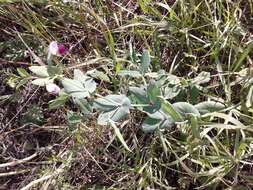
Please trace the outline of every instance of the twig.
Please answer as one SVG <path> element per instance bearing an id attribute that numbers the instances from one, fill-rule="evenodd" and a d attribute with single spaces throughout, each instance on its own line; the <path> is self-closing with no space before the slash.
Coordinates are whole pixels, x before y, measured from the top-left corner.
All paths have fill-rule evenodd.
<path id="1" fill-rule="evenodd" d="M 22 65 L 29 66 L 32 65 L 26 62 L 16 62 L 8 60 L 7 60 L 0 58 L 0 66 L 1 64 L 5 65 L 9 64 L 14 65 Z"/>
<path id="2" fill-rule="evenodd" d="M 29 184 L 19 190 L 27 190 L 31 188 L 37 184 L 49 179 L 57 176 L 65 171 L 66 167 L 69 167 L 70 163 L 72 159 L 72 155 L 73 155 L 72 153 L 68 156 L 69 157 L 64 160 L 68 162 L 63 162 L 58 169 L 57 169 L 52 173 L 48 175 L 42 176 L 42 177 L 31 182 Z M 64 154 L 67 152 L 62 153 Z"/>
<path id="3" fill-rule="evenodd" d="M 87 150 L 85 146 L 83 146 L 83 147 L 85 151 L 90 157 L 93 161 L 99 168 L 106 177 L 110 180 L 114 182 L 115 182 L 111 177 L 106 174 L 106 173 L 97 161 L 91 153 Z"/>
<path id="4" fill-rule="evenodd" d="M 26 107 L 29 102 L 37 92 L 38 91 L 40 87 L 37 87 L 37 88 L 29 98 L 26 102 L 20 109 L 9 121 L 6 125 L 5 128 L 9 126 L 12 122 L 21 112 L 24 108 L 25 107 L 25 105 Z"/>
<path id="5" fill-rule="evenodd" d="M 27 169 L 27 170 L 13 171 L 4 173 L 0 173 L 0 177 L 4 177 L 9 176 L 16 175 L 24 173 L 31 171 Z"/>
<path id="6" fill-rule="evenodd" d="M 78 45 L 83 41 L 85 41 L 83 40 L 87 37 L 85 36 L 80 39 L 80 40 L 70 47 L 67 53 L 67 54 L 64 55 L 60 61 L 61 62 L 65 59 L 68 54 L 76 47 L 78 46 L 76 45 Z"/>
<path id="7" fill-rule="evenodd" d="M 29 126 L 35 127 L 37 127 L 30 132 L 31 133 L 33 133 L 40 130 L 46 130 L 51 131 L 49 130 L 56 131 L 61 131 L 67 128 L 67 126 L 42 126 L 36 125 L 32 123 L 29 123 L 25 124 L 22 126 L 18 128 L 15 128 L 2 134 L 0 134 L 0 141 L 8 135 L 14 132 L 16 132 Z"/>
<path id="8" fill-rule="evenodd" d="M 30 54 L 31 54 L 35 61 L 36 62 L 40 65 L 43 65 L 41 66 L 45 65 L 43 62 L 31 49 L 25 42 L 18 31 L 15 29 L 15 31 L 22 42 L 26 47 L 28 50 Z"/>
<path id="9" fill-rule="evenodd" d="M 91 65 L 95 65 L 94 64 L 96 65 L 100 63 L 97 62 L 106 61 L 110 60 L 110 59 L 102 57 L 100 58 L 96 58 L 83 63 L 68 67 L 68 69 L 73 69 L 86 66 L 86 67 Z"/>
<path id="10" fill-rule="evenodd" d="M 30 156 L 20 160 L 17 160 L 6 163 L 0 164 L 0 168 L 8 167 L 15 166 L 19 164 L 25 163 L 26 162 L 36 157 L 36 155 L 37 157 L 39 153 L 37 152 L 36 152 Z"/>
<path id="11" fill-rule="evenodd" d="M 29 183 L 29 184 L 19 190 L 28 190 L 37 184 L 41 182 L 49 179 L 58 175 L 63 172 L 65 167 L 64 167 L 63 163 L 60 168 L 57 169 L 54 173 L 44 176 Z"/>

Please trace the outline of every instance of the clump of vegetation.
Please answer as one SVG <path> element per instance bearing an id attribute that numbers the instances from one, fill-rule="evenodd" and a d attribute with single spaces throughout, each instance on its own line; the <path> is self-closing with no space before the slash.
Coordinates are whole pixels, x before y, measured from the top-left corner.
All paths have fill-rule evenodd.
<path id="1" fill-rule="evenodd" d="M 9 189 L 118 189 L 252 189 L 251 169 L 253 152 L 252 139 L 253 107 L 252 66 L 252 55 L 253 43 L 251 23 L 253 12 L 252 1 L 185 0 L 167 1 L 149 0 L 127 1 L 62 1 L 58 0 L 38 2 L 24 1 L 4 1 L 0 7 L 0 56 L 0 106 L 0 150 L 0 188 Z"/>

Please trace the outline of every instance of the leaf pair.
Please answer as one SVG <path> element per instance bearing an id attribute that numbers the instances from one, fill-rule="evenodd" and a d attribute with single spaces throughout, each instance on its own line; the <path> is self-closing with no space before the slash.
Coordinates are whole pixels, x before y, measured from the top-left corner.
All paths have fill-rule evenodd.
<path id="1" fill-rule="evenodd" d="M 171 104 L 167 101 L 166 100 L 161 98 L 161 109 L 152 114 L 148 114 L 147 118 L 144 121 L 142 126 L 142 130 L 145 132 L 152 132 L 157 129 L 164 129 L 172 127 L 177 122 L 181 122 L 185 120 L 189 114 L 195 115 L 196 116 L 200 116 L 200 114 L 196 108 L 192 105 L 186 102 L 179 102 L 172 104 Z"/>
<path id="2" fill-rule="evenodd" d="M 81 99 L 84 98 L 89 97 L 91 93 L 93 93 L 96 89 L 96 83 L 91 77 L 87 77 L 89 76 L 83 74 L 80 70 L 76 69 L 75 71 L 74 69 L 74 79 L 71 79 L 65 78 L 62 80 L 62 84 L 66 93 L 70 94 L 73 98 Z"/>
<path id="3" fill-rule="evenodd" d="M 110 120 L 116 122 L 120 121 L 122 119 L 127 115 L 129 114 L 131 106 L 131 103 L 129 99 L 124 95 L 108 95 L 108 96 L 101 98 L 96 99 L 94 102 L 93 106 L 94 108 L 99 110 L 102 111 L 99 116 L 98 119 L 98 124 L 103 125 L 107 125 Z"/>
<path id="4" fill-rule="evenodd" d="M 153 80 L 151 80 L 147 88 L 143 87 L 130 87 L 129 90 L 131 94 L 132 101 L 140 105 L 140 106 L 137 107 L 141 107 L 144 112 L 153 113 L 160 109 L 161 105 L 161 103 L 159 97 L 161 94 L 160 86 Z"/>
<path id="5" fill-rule="evenodd" d="M 166 100 L 161 98 L 161 109 L 156 112 L 152 114 L 148 114 L 147 118 L 144 121 L 142 126 L 142 130 L 145 132 L 152 132 L 158 128 L 163 129 L 168 128 L 172 126 L 177 122 L 182 122 L 187 120 L 189 122 L 194 123 L 195 129 L 197 125 L 197 120 L 195 119 L 199 117 L 203 114 L 219 111 L 223 109 L 224 109 L 224 105 L 220 103 L 212 101 L 208 101 L 200 103 L 194 106 L 186 102 L 179 102 L 172 104 L 171 104 L 167 101 Z"/>
<path id="6" fill-rule="evenodd" d="M 29 70 L 35 74 L 38 78 L 32 81 L 32 84 L 40 86 L 46 86 L 48 84 L 53 83 L 54 80 L 57 75 L 61 75 L 63 71 L 62 72 L 62 68 L 55 66 L 33 66 L 29 67 Z"/>

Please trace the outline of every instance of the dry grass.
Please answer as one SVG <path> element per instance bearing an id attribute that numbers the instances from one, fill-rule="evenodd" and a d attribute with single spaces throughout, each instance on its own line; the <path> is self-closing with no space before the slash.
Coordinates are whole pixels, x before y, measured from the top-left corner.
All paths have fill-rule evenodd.
<path id="1" fill-rule="evenodd" d="M 252 19 L 253 10 L 251 1 L 211 1 L 207 0 L 189 1 L 178 0 L 174 1 L 152 1 L 148 0 L 112 1 L 92 0 L 64 3 L 59 0 L 40 2 L 22 0 L 11 3 L 0 2 L 0 147 L 0 189 L 78 189 L 191 189 L 199 187 L 201 189 L 252 189 L 251 169 L 252 161 L 252 108 L 246 106 L 250 85 L 252 61 Z M 146 115 L 134 109 L 126 121 L 119 125 L 121 133 L 132 152 L 128 152 L 117 139 L 111 128 L 98 126 L 96 121 L 98 114 L 95 110 L 91 117 L 83 116 L 79 107 L 69 100 L 61 107 L 53 110 L 49 110 L 49 103 L 56 96 L 47 94 L 45 90 L 31 84 L 31 80 L 23 81 L 16 68 L 22 68 L 28 71 L 29 66 L 38 64 L 31 53 L 36 54 L 45 64 L 48 44 L 53 40 L 57 40 L 69 48 L 69 53 L 62 58 L 54 58 L 54 64 L 63 64 L 64 76 L 72 77 L 73 69 L 78 68 L 85 72 L 96 69 L 106 74 L 110 82 L 96 79 L 98 86 L 97 92 L 102 96 L 117 93 L 127 93 L 129 85 L 142 85 L 142 81 L 121 77 L 115 72 L 119 68 L 126 70 L 135 69 L 139 62 L 139 58 L 144 48 L 149 51 L 152 59 L 152 71 L 156 72 L 162 69 L 180 78 L 184 92 L 172 100 L 172 102 L 186 101 L 194 104 L 209 99 L 222 99 L 227 107 L 225 111 L 209 117 L 202 117 L 198 124 L 201 138 L 196 139 L 192 133 L 192 125 L 177 125 L 164 132 L 158 131 L 151 134 L 145 134 L 139 130 Z M 191 82 L 202 71 L 211 72 L 211 81 L 204 85 L 197 98 L 193 98 Z M 131 45 L 136 54 L 136 63 L 130 55 Z M 239 83 L 240 74 L 244 69 L 247 73 Z M 73 124 L 73 120 L 80 117 L 80 121 Z"/>

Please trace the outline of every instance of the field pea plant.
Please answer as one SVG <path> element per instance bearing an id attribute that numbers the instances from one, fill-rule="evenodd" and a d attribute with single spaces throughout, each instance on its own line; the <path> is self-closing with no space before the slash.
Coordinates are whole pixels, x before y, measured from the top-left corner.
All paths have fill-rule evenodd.
<path id="1" fill-rule="evenodd" d="M 203 188 L 216 183 L 231 172 L 237 172 L 241 169 L 240 164 L 251 164 L 246 161 L 252 154 L 252 147 L 245 144 L 246 141 L 251 141 L 251 137 L 246 136 L 246 132 L 252 132 L 251 127 L 243 124 L 238 118 L 241 114 L 236 105 L 228 105 L 223 99 L 210 96 L 204 101 L 198 101 L 198 95 L 207 91 L 205 84 L 211 81 L 211 76 L 209 72 L 202 71 L 195 77 L 191 79 L 187 79 L 176 76 L 163 70 L 154 71 L 151 64 L 152 60 L 148 51 L 145 49 L 139 57 L 135 54 L 130 54 L 130 59 L 136 59 L 134 64 L 130 66 L 128 70 L 120 70 L 116 72 L 116 76 L 122 82 L 118 85 L 121 93 L 110 93 L 107 95 L 102 95 L 98 93 L 96 79 L 104 78 L 108 82 L 110 82 L 109 76 L 95 69 L 88 71 L 85 73 L 78 69 L 74 69 L 73 74 L 73 78 L 68 78 L 64 76 L 64 69 L 61 65 L 53 66 L 51 62 L 53 57 L 57 53 L 51 53 L 50 47 L 53 42 L 49 46 L 48 66 L 32 66 L 28 69 L 34 74 L 32 84 L 39 86 L 45 86 L 47 91 L 52 94 L 56 95 L 56 99 L 49 101 L 49 109 L 56 109 L 69 101 L 73 103 L 82 111 L 71 122 L 76 124 L 82 120 L 89 119 L 94 112 L 98 112 L 97 124 L 99 125 L 112 127 L 118 139 L 124 148 L 130 152 L 134 151 L 125 141 L 118 127 L 123 123 L 131 118 L 131 111 L 143 118 L 139 129 L 144 133 L 155 133 L 159 135 L 161 144 L 166 157 L 170 155 L 175 157 L 175 161 L 168 165 L 180 165 L 182 169 L 195 179 L 203 178 Z M 165 134 L 172 133 L 176 126 L 181 132 L 180 141 L 176 150 L 172 147 L 170 140 L 176 139 L 166 139 Z M 195 167 L 195 171 L 192 171 L 183 161 L 190 157 Z M 233 142 L 235 145 L 234 153 L 229 151 L 225 146 Z M 246 105 L 250 106 L 252 89 L 249 89 Z M 235 132 L 235 137 L 231 138 L 223 135 L 232 130 Z M 207 149 L 213 151 L 213 155 L 206 154 Z M 190 143 L 187 147 L 182 147 L 186 142 Z M 238 169 L 234 171 L 230 171 L 234 167 Z M 62 88 L 55 84 L 55 82 L 59 83 Z"/>
<path id="2" fill-rule="evenodd" d="M 129 115 L 131 110 L 137 110 L 145 114 L 146 116 L 141 126 L 143 132 L 163 131 L 181 123 L 190 127 L 194 136 L 200 138 L 199 126 L 198 121 L 201 117 L 206 118 L 211 117 L 213 113 L 225 109 L 224 101 L 220 102 L 214 100 L 204 101 L 194 105 L 185 101 L 175 100 L 178 96 L 182 97 L 189 93 L 191 96 L 191 102 L 195 102 L 199 92 L 204 91 L 201 85 L 210 81 L 210 73 L 206 72 L 202 72 L 197 76 L 190 80 L 181 79 L 174 75 L 167 73 L 163 70 L 152 72 L 151 65 L 151 59 L 148 51 L 144 49 L 139 61 L 132 70 L 120 70 L 116 73 L 120 78 L 125 79 L 128 84 L 124 88 L 125 94 L 111 94 L 103 96 L 96 93 L 97 84 L 94 79 L 96 70 L 89 71 L 85 73 L 78 69 L 74 69 L 73 79 L 64 77 L 63 70 L 60 66 L 52 66 L 51 62 L 52 56 L 57 54 L 59 47 L 51 48 L 56 42 L 51 42 L 49 49 L 47 66 L 32 66 L 28 69 L 35 75 L 32 84 L 40 86 L 45 86 L 48 92 L 59 96 L 48 104 L 51 110 L 63 105 L 70 98 L 76 105 L 80 107 L 82 114 L 87 115 L 92 114 L 92 110 L 100 111 L 97 121 L 98 125 L 110 125 L 115 128 L 116 124 L 123 122 Z M 126 147 L 129 150 L 120 133 L 117 132 L 118 137 Z M 63 86 L 62 91 L 53 81 L 59 81 Z"/>
<path id="3" fill-rule="evenodd" d="M 193 189 L 225 189 L 230 190 L 243 189 L 253 189 L 252 167 L 253 145 L 253 69 L 253 42 L 252 25 L 253 5 L 251 0 L 223 0 L 183 0 L 167 1 L 163 0 L 109 1 L 97 0 L 75 1 L 63 1 L 57 0 L 36 2 L 23 0 L 19 2 L 9 0 L 0 7 L 0 28 L 3 34 L 0 38 L 0 123 L 0 184 L 6 189 L 86 189 L 176 189 L 188 190 Z"/>

